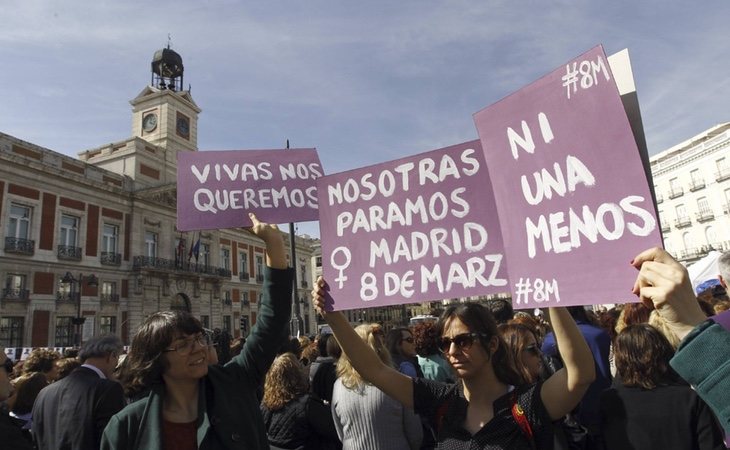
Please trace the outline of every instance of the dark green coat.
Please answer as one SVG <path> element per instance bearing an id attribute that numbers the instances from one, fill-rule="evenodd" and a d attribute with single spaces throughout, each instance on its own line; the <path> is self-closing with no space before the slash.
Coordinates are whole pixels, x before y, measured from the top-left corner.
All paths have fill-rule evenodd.
<path id="1" fill-rule="evenodd" d="M 279 347 L 288 338 L 293 278 L 291 269 L 283 270 L 267 268 L 264 275 L 263 300 L 259 305 L 257 321 L 241 353 L 223 367 L 210 365 L 208 373 L 200 382 L 197 427 L 198 449 L 268 449 L 269 445 L 256 393 L 262 383 Z M 101 450 L 136 449 L 151 450 L 162 449 L 162 408 L 164 395 L 164 384 L 153 386 L 149 396 L 129 405 L 111 419 L 103 433 Z"/>

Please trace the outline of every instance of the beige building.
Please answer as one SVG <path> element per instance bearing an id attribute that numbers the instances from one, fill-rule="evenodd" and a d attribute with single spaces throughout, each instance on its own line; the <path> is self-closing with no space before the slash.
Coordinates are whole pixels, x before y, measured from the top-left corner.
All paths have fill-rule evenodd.
<path id="1" fill-rule="evenodd" d="M 730 123 L 723 123 L 707 130 L 654 156 L 650 160 L 665 247 L 673 255 L 685 264 L 691 263 L 704 256 L 711 250 L 730 251 Z"/>
<path id="2" fill-rule="evenodd" d="M 4 245 L 0 246 L 0 275 L 5 282 L 0 297 L 0 347 L 68 347 L 94 334 L 115 333 L 127 343 L 144 318 L 154 312 L 167 309 L 186 309 L 201 319 L 206 328 L 228 329 L 233 336 L 249 331 L 256 320 L 263 279 L 264 251 L 262 241 L 241 230 L 216 230 L 190 233 L 176 230 L 176 153 L 197 151 L 198 116 L 201 112 L 189 92 L 182 89 L 182 60 L 178 54 L 166 48 L 154 54 L 152 82 L 132 100 L 131 138 L 79 153 L 78 160 L 0 132 L 0 230 Z M 306 237 L 296 237 L 297 299 L 307 300 L 312 279 L 311 260 L 317 241 Z M 308 300 L 294 305 L 303 317 L 298 327 L 294 319 L 292 329 L 305 333 L 316 331 L 314 314 Z M 199 240 L 197 260 L 190 248 Z"/>

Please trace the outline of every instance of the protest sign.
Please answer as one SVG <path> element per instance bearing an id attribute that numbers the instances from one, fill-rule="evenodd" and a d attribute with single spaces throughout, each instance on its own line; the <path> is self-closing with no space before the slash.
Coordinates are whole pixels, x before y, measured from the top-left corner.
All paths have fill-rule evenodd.
<path id="1" fill-rule="evenodd" d="M 314 220 L 318 219 L 316 185 L 316 179 L 322 176 L 323 172 L 316 149 L 283 149 L 279 150 L 258 150 L 178 152 L 177 210 L 178 214 L 177 229 L 183 231 L 251 226 L 247 213 L 254 212 L 260 220 L 272 223 L 279 223 Z"/>
<path id="2" fill-rule="evenodd" d="M 474 117 L 490 174 L 508 260 L 508 270 L 515 308 L 598 303 L 618 303 L 632 300 L 631 288 L 637 273 L 628 262 L 642 250 L 662 243 L 647 181 L 632 132 L 603 49 L 599 45 L 534 83 L 479 112 Z"/>
<path id="3" fill-rule="evenodd" d="M 324 277 L 329 283 L 332 307 L 339 310 L 408 303 L 502 292 L 508 292 L 501 237 L 488 175 L 479 141 L 472 141 L 398 160 L 323 177 L 317 181 L 320 210 L 320 228 Z"/>

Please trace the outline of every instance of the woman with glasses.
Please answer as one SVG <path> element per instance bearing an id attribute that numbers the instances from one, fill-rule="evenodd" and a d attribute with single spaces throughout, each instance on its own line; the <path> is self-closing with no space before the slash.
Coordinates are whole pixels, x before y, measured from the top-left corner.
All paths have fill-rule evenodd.
<path id="1" fill-rule="evenodd" d="M 520 384 L 529 384 L 537 382 L 541 375 L 543 366 L 542 355 L 536 334 L 532 329 L 525 325 L 515 323 L 499 324 L 498 329 L 507 346 L 508 352 L 512 360 L 520 380 Z"/>
<path id="2" fill-rule="evenodd" d="M 353 366 L 364 380 L 371 383 L 416 413 L 435 418 L 438 448 L 445 449 L 507 448 L 511 449 L 552 448 L 553 441 L 551 421 L 562 417 L 577 405 L 595 375 L 591 352 L 573 320 L 564 308 L 551 308 L 549 314 L 566 366 L 544 382 L 521 385 L 519 377 L 509 362 L 506 345 L 498 333 L 496 323 L 490 311 L 478 303 L 463 303 L 447 307 L 436 325 L 440 336 L 439 347 L 455 371 L 460 382 L 452 384 L 405 376 L 381 361 L 373 351 L 358 338 L 341 312 L 326 312 L 325 307 L 325 282 L 320 276 L 313 292 L 314 305 L 327 321 L 346 355 L 350 355 Z"/>
<path id="3" fill-rule="evenodd" d="M 420 447 L 422 436 L 420 419 L 410 410 L 375 386 L 365 380 L 353 366 L 354 362 L 343 352 L 337 364 L 337 379 L 333 391 L 331 408 L 337 433 L 342 443 L 343 450 L 415 450 Z M 352 338 L 357 340 L 381 364 L 391 367 L 391 356 L 385 345 L 382 329 L 376 324 L 363 324 L 352 330 L 348 324 L 348 329 L 352 334 Z"/>
<path id="4" fill-rule="evenodd" d="M 276 226 L 259 222 L 253 214 L 251 232 L 266 243 L 266 267 L 264 275 L 263 299 L 259 305 L 256 325 L 252 330 L 241 353 L 224 366 L 209 365 L 209 342 L 200 321 L 187 312 L 173 311 L 158 312 L 148 317 L 136 333 L 125 362 L 127 392 L 141 392 L 149 387 L 149 394 L 125 408 L 111 419 L 102 436 L 102 449 L 203 449 L 241 448 L 250 449 L 268 448 L 268 441 L 256 394 L 275 355 L 277 349 L 287 338 L 292 294 L 292 271 L 288 269 L 283 239 Z"/>
<path id="5" fill-rule="evenodd" d="M 386 338 L 386 344 L 391 355 L 394 367 L 400 372 L 411 377 L 423 377 L 423 373 L 420 368 L 416 356 L 415 340 L 411 331 L 405 327 L 396 327 L 387 332 Z"/>

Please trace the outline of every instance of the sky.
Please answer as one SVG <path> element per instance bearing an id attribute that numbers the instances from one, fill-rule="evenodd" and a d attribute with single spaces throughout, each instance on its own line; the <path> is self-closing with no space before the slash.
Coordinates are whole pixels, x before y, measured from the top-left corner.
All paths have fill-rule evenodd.
<path id="1" fill-rule="evenodd" d="M 131 107 L 129 103 L 151 81 L 150 64 L 155 51 L 168 45 L 182 56 L 185 68 L 184 81 L 202 112 L 199 118 L 198 145 L 201 150 L 283 148 L 288 138 L 293 147 L 316 147 L 326 173 L 334 173 L 404 157 L 478 138 L 471 115 L 541 77 L 600 43 L 608 54 L 629 48 L 649 153 L 657 153 L 727 120 L 730 85 L 730 41 L 727 30 L 729 0 L 709 0 L 704 2 L 628 1 L 458 1 L 410 0 L 332 1 L 316 0 L 248 2 L 230 0 L 126 1 L 2 0 L 0 22 L 0 131 L 75 158 L 79 152 L 131 137 Z M 305 233 L 317 235 L 316 225 L 302 224 Z"/>

